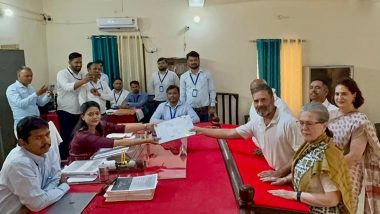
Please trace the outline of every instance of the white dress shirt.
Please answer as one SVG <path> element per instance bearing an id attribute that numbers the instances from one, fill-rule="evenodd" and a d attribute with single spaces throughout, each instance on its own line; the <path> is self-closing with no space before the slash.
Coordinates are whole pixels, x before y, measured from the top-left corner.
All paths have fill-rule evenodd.
<path id="1" fill-rule="evenodd" d="M 114 88 L 111 92 L 111 93 L 113 97 L 111 101 L 110 100 L 111 106 L 111 108 L 113 108 L 121 106 L 122 102 L 125 100 L 129 93 L 130 92 L 124 89 L 121 90 L 117 93 Z"/>
<path id="2" fill-rule="evenodd" d="M 246 139 L 255 135 L 256 139 L 255 144 L 261 149 L 264 156 L 270 167 L 271 167 L 277 170 L 286 165 L 292 158 L 294 154 L 298 149 L 300 145 L 302 145 L 304 141 L 299 128 L 294 117 L 286 112 L 282 111 L 277 108 L 275 114 L 270 123 L 266 126 L 262 117 L 258 120 L 251 120 L 246 124 L 236 128 L 237 133 L 242 137 Z"/>
<path id="3" fill-rule="evenodd" d="M 66 68 L 58 72 L 57 77 L 57 109 L 65 111 L 71 114 L 80 114 L 80 107 L 78 99 L 78 94 L 81 87 L 77 88 L 79 89 L 74 90 L 74 86 L 75 82 L 80 80 L 84 78 L 86 73 L 82 71 L 81 71 L 77 74 L 75 74 L 70 68 Z"/>
<path id="4" fill-rule="evenodd" d="M 216 100 L 215 101 L 216 94 L 214 86 L 213 79 L 210 72 L 206 69 L 200 68 L 199 72 L 195 75 L 191 73 L 191 69 L 182 74 L 180 78 L 180 92 L 181 96 L 180 100 L 187 103 L 194 108 L 198 108 L 208 106 L 215 106 Z"/>
<path id="5" fill-rule="evenodd" d="M 337 110 L 340 109 L 336 106 L 332 104 L 326 99 L 325 100 L 322 104 L 327 108 L 328 112 L 335 111 L 333 110 Z"/>
<path id="6" fill-rule="evenodd" d="M 157 71 L 152 74 L 151 83 L 151 87 L 154 91 L 154 96 L 155 94 L 154 100 L 157 101 L 166 101 L 167 99 L 166 91 L 169 85 L 175 85 L 179 86 L 179 79 L 176 73 L 172 71 L 168 70 L 167 70 L 163 72 Z"/>
<path id="7" fill-rule="evenodd" d="M 81 105 L 86 102 L 89 101 L 94 101 L 98 103 L 100 107 L 101 114 L 107 113 L 106 112 L 106 101 L 110 101 L 113 99 L 111 90 L 108 85 L 104 82 L 100 80 L 96 81 L 98 82 L 91 81 L 82 86 L 79 93 L 79 104 Z M 96 96 L 90 92 L 93 89 L 97 89 L 100 94 L 100 96 Z"/>
<path id="8" fill-rule="evenodd" d="M 21 147 L 17 146 L 8 155 L 0 172 L 0 207 L 1 213 L 16 213 L 25 205 L 30 211 L 39 211 L 61 199 L 64 194 L 69 190 L 69 186 L 65 183 L 59 184 L 61 176 L 60 161 L 59 155 L 56 150 L 51 148 L 47 153 L 42 156 L 38 156 L 31 153 Z"/>
<path id="9" fill-rule="evenodd" d="M 101 71 L 101 75 L 100 80 L 104 81 L 108 86 L 109 84 L 109 79 L 108 75 L 102 72 Z"/>

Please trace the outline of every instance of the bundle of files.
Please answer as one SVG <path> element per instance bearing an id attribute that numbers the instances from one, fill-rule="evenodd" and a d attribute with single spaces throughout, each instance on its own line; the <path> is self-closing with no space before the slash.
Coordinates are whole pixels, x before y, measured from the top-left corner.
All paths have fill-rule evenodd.
<path id="1" fill-rule="evenodd" d="M 105 202 L 124 201 L 152 200 L 153 199 L 158 180 L 158 176 L 156 173 L 151 175 L 140 176 L 132 177 L 118 177 L 113 185 L 109 186 L 104 196 L 106 198 Z"/>
<path id="2" fill-rule="evenodd" d="M 98 171 L 99 165 L 103 164 L 106 160 L 104 159 L 99 159 L 95 160 L 78 160 L 73 162 L 68 166 L 67 166 L 62 170 L 62 174 L 70 178 L 68 180 L 69 183 L 90 182 L 95 180 L 98 176 Z"/>

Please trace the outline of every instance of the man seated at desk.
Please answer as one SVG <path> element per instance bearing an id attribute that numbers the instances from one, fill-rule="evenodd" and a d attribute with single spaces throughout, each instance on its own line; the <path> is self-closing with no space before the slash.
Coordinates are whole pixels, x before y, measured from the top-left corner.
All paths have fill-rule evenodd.
<path id="1" fill-rule="evenodd" d="M 200 122 L 200 119 L 196 113 L 190 105 L 186 103 L 179 100 L 180 94 L 179 87 L 175 85 L 171 85 L 167 88 L 166 92 L 167 98 L 168 101 L 160 104 L 159 105 L 156 110 L 152 116 L 150 120 L 150 123 L 156 123 L 167 120 L 186 115 L 189 115 L 191 118 L 193 123 L 197 123 Z"/>
<path id="2" fill-rule="evenodd" d="M 148 94 L 140 91 L 140 86 L 138 81 L 131 81 L 130 84 L 131 94 L 130 92 L 124 101 L 123 100 L 121 107 L 119 108 L 131 108 L 142 109 L 143 112 L 145 116 L 144 119 L 145 119 L 149 112 L 147 105 L 146 105 L 148 101 Z"/>
<path id="3" fill-rule="evenodd" d="M 42 119 L 32 116 L 28 116 L 21 120 L 17 125 L 18 146 L 9 153 L 0 172 L 0 209 L 2 213 L 27 213 L 28 210 L 35 211 L 39 211 L 60 200 L 69 189 L 68 185 L 65 178 L 61 177 L 60 158 L 58 151 L 51 148 L 50 133 L 48 123 Z"/>
<path id="4" fill-rule="evenodd" d="M 267 84 L 262 84 L 251 90 L 254 106 L 258 114 L 261 116 L 260 120 L 252 121 L 235 129 L 212 129 L 196 127 L 195 126 L 194 131 L 212 137 L 225 139 L 228 138 L 237 138 L 242 137 L 246 139 L 255 136 L 257 140 L 255 143 L 262 151 L 263 155 L 271 168 L 275 170 L 262 174 L 261 172 L 259 175 L 264 182 L 266 180 L 274 176 L 286 176 L 290 171 L 292 157 L 299 147 L 304 142 L 298 126 L 294 117 L 287 113 L 278 109 L 274 103 L 274 97 L 272 89 Z"/>

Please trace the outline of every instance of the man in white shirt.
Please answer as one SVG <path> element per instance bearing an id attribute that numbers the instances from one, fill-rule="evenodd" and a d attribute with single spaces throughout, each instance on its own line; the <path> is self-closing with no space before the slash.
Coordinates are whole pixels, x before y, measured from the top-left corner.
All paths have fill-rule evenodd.
<path id="1" fill-rule="evenodd" d="M 109 77 L 108 75 L 104 73 L 104 69 L 103 68 L 104 62 L 101 60 L 98 60 L 94 61 L 94 62 L 99 64 L 101 68 L 101 75 L 100 80 L 104 81 L 108 86 L 109 84 Z"/>
<path id="2" fill-rule="evenodd" d="M 330 112 L 334 110 L 338 110 L 338 107 L 337 107 L 329 102 L 327 98 L 329 91 L 328 87 L 325 81 L 321 79 L 314 79 L 310 84 L 309 91 L 309 95 L 310 101 L 319 102 L 317 103 L 322 103 L 327 109 Z"/>
<path id="3" fill-rule="evenodd" d="M 171 85 L 175 85 L 179 86 L 179 79 L 176 73 L 172 71 L 168 70 L 168 64 L 166 60 L 166 59 L 161 57 L 157 60 L 158 70 L 152 74 L 151 81 L 151 87 L 154 92 L 155 97 L 154 98 L 154 107 L 153 111 L 155 111 L 159 104 L 160 104 L 167 101 L 166 92 L 167 88 Z"/>
<path id="4" fill-rule="evenodd" d="M 283 100 L 277 96 L 274 89 L 272 89 L 274 98 L 274 103 L 276 107 L 280 110 L 292 115 L 292 113 L 291 111 L 285 102 L 281 101 Z M 251 122 L 252 120 L 255 121 L 260 120 L 261 117 L 258 115 L 254 106 L 254 105 L 253 101 L 249 112 Z M 251 93 L 254 89 L 254 88 L 260 85 L 264 85 L 263 84 L 267 85 L 267 83 L 265 80 L 261 79 L 255 79 L 251 82 L 250 87 Z"/>
<path id="5" fill-rule="evenodd" d="M 195 111 L 198 115 L 201 122 L 208 122 L 210 114 L 215 114 L 216 94 L 214 86 L 213 79 L 210 72 L 204 68 L 200 68 L 200 63 L 199 54 L 194 51 L 190 51 L 186 56 L 187 60 L 187 64 L 190 69 L 181 75 L 180 80 L 180 87 L 181 95 L 180 100 L 189 104 Z"/>
<path id="6" fill-rule="evenodd" d="M 124 100 L 125 100 L 129 93 L 130 92 L 124 89 L 123 88 L 123 83 L 121 78 L 118 78 L 114 80 L 113 85 L 113 89 L 111 95 L 112 93 L 113 98 L 110 102 L 111 104 L 111 108 L 116 109 L 118 109 L 121 105 Z"/>
<path id="7" fill-rule="evenodd" d="M 65 178 L 61 176 L 60 159 L 57 149 L 51 148 L 51 141 L 48 123 L 42 119 L 32 116 L 28 116 L 23 119 L 17 124 L 18 146 L 13 149 L 8 155 L 0 172 L 0 207 L 1 213 L 26 213 L 30 211 L 37 212 L 60 200 L 70 187 L 67 183 Z"/>
<path id="8" fill-rule="evenodd" d="M 86 75 L 86 73 L 81 71 L 82 65 L 82 54 L 74 52 L 69 55 L 69 66 L 66 68 L 58 72 L 57 77 L 57 112 L 60 124 L 61 134 L 63 141 L 59 146 L 61 158 L 64 160 L 69 156 L 69 144 L 72 138 L 72 132 L 80 117 L 80 107 L 78 98 L 78 94 L 81 86 L 92 80 L 92 77 Z"/>
<path id="9" fill-rule="evenodd" d="M 217 138 L 237 138 L 242 137 L 246 139 L 255 136 L 257 140 L 255 143 L 262 151 L 262 153 L 270 167 L 276 171 L 265 171 L 259 174 L 259 175 L 263 181 L 269 181 L 266 179 L 273 177 L 286 176 L 290 171 L 292 157 L 299 147 L 304 142 L 295 118 L 291 115 L 283 111 L 280 111 L 274 104 L 274 98 L 272 89 L 265 84 L 254 88 L 252 92 L 253 101 L 256 111 L 262 118 L 258 121 L 251 121 L 235 129 L 211 129 L 195 127 L 194 130 L 205 135 Z"/>
<path id="10" fill-rule="evenodd" d="M 103 116 L 106 112 L 106 102 L 112 100 L 112 94 L 111 90 L 108 85 L 104 81 L 100 80 L 101 73 L 101 69 L 100 64 L 99 64 L 95 62 L 91 62 L 87 64 L 88 74 L 92 76 L 93 80 L 82 86 L 79 93 L 79 104 L 81 105 L 86 102 L 89 101 L 94 101 L 98 103 L 100 107 L 100 111 Z"/>

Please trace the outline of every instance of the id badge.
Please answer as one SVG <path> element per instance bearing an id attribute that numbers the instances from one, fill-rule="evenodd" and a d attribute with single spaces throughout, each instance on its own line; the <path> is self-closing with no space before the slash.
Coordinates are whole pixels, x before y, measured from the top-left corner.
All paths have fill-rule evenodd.
<path id="1" fill-rule="evenodd" d="M 192 93 L 192 97 L 197 97 L 198 93 L 198 90 L 197 89 L 193 89 Z"/>
<path id="2" fill-rule="evenodd" d="M 164 88 L 161 84 L 159 87 L 159 92 L 164 92 Z"/>

